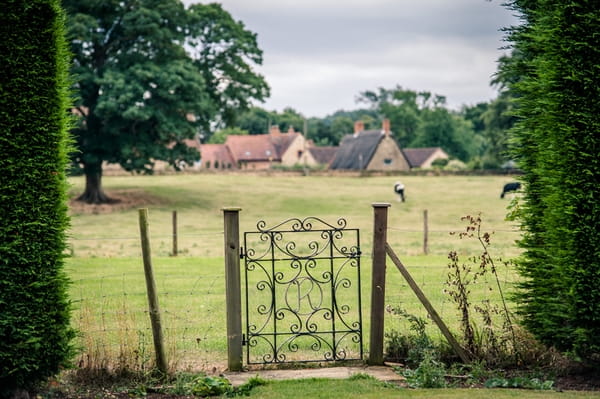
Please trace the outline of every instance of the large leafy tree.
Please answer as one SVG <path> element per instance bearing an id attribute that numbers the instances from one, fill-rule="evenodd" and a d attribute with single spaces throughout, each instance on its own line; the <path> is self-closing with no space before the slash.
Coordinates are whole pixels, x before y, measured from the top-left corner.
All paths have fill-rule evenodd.
<path id="1" fill-rule="evenodd" d="M 29 390 L 69 365 L 73 349 L 71 341 L 76 335 L 70 326 L 70 307 L 67 295 L 68 281 L 63 269 L 66 244 L 65 231 L 68 227 L 66 170 L 70 140 L 68 136 L 69 120 L 67 112 L 70 106 L 68 71 L 69 59 L 65 34 L 64 15 L 59 0 L 9 0 L 4 2 L 0 18 L 0 77 L 0 150 L 2 154 L 0 158 L 0 233 L 0 397 L 27 397 L 25 390 Z"/>
<path id="2" fill-rule="evenodd" d="M 479 150 L 480 142 L 475 135 L 471 124 L 461 115 L 452 112 L 446 108 L 446 100 L 444 96 L 433 94 L 429 92 L 417 92 L 397 86 L 391 89 L 381 88 L 376 91 L 365 91 L 359 96 L 359 101 L 368 103 L 383 116 L 391 120 L 392 130 L 401 147 L 426 147 L 439 146 L 453 156 L 467 162 Z"/>
<path id="3" fill-rule="evenodd" d="M 368 103 L 382 115 L 389 119 L 395 135 L 401 147 L 407 147 L 416 138 L 418 126 L 420 122 L 421 110 L 429 106 L 432 99 L 430 93 L 424 92 L 419 93 L 411 90 L 404 89 L 399 86 L 391 89 L 380 88 L 376 91 L 365 91 L 360 94 L 358 101 Z"/>
<path id="4" fill-rule="evenodd" d="M 151 172 L 155 160 L 165 160 L 176 167 L 181 161 L 190 162 L 200 157 L 197 151 L 183 144 L 184 139 L 193 138 L 201 132 L 208 137 L 210 127 L 231 125 L 240 111 L 248 108 L 251 100 L 261 100 L 268 96 L 268 87 L 262 76 L 253 71 L 253 67 L 262 62 L 262 53 L 257 44 L 255 34 L 247 30 L 218 4 L 196 4 L 187 8 L 178 0 L 64 0 L 63 4 L 69 15 L 68 23 L 74 60 L 73 72 L 76 77 L 76 89 L 80 99 L 76 108 L 82 119 L 74 132 L 78 149 L 75 164 L 82 165 L 86 178 L 86 187 L 79 199 L 91 203 L 109 202 L 101 183 L 103 162 L 116 163 L 128 171 Z"/>
<path id="5" fill-rule="evenodd" d="M 519 295 L 519 310 L 527 327 L 544 342 L 565 351 L 574 352 L 589 360 L 600 361 L 600 238 L 600 210 L 598 206 L 600 173 L 600 101 L 600 76 L 598 72 L 600 60 L 600 3 L 583 0 L 562 1 L 556 0 L 515 0 L 509 4 L 522 15 L 523 25 L 512 28 L 510 38 L 514 45 L 513 60 L 505 63 L 501 72 L 511 83 L 510 88 L 516 98 L 518 121 L 512 133 L 512 148 L 520 167 L 524 170 L 525 196 L 519 216 L 525 234 L 520 244 L 525 251 L 517 264 L 524 278 Z"/>

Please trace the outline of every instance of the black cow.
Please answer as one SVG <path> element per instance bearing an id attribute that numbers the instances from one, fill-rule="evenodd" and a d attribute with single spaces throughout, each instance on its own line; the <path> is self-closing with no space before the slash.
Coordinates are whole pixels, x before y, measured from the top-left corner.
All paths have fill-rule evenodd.
<path id="1" fill-rule="evenodd" d="M 505 194 L 509 192 L 516 191 L 518 191 L 521 187 L 521 183 L 517 182 L 511 182 L 504 185 L 503 190 L 500 196 L 500 198 L 504 198 Z"/>

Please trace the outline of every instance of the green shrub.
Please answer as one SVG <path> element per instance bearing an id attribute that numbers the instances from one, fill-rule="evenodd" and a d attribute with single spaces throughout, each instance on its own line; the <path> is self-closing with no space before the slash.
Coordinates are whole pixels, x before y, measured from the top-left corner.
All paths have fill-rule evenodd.
<path id="1" fill-rule="evenodd" d="M 600 363 L 600 250 L 600 208 L 597 203 L 600 193 L 600 160 L 598 156 L 600 121 L 600 76 L 597 72 L 600 49 L 597 32 L 600 28 L 600 17 L 597 2 L 578 0 L 569 1 L 545 0 L 540 2 L 512 1 L 510 6 L 521 14 L 523 25 L 512 29 L 510 38 L 514 45 L 513 59 L 505 65 L 500 73 L 511 78 L 510 88 L 516 99 L 516 114 L 518 121 L 511 134 L 512 153 L 524 173 L 524 201 L 518 216 L 525 234 L 519 245 L 525 250 L 518 262 L 518 269 L 523 278 L 517 300 L 524 324 L 539 340 L 566 352 L 573 352 L 585 359 Z"/>
<path id="2" fill-rule="evenodd" d="M 10 395 L 19 390 L 28 390 L 69 364 L 74 333 L 70 328 L 70 308 L 66 292 L 67 280 L 63 272 L 64 252 L 66 248 L 65 230 L 68 226 L 66 195 L 66 171 L 69 147 L 68 133 L 69 121 L 67 112 L 69 105 L 68 57 L 64 36 L 64 17 L 59 0 L 9 0 L 4 2 L 0 18 L 0 53 L 2 57 L 2 81 L 0 85 L 0 171 L 0 289 L 0 397 Z"/>
<path id="3" fill-rule="evenodd" d="M 428 350 L 423 353 L 423 359 L 415 370 L 408 369 L 404 370 L 402 374 L 406 379 L 408 386 L 412 388 L 442 388 L 446 386 L 445 373 L 446 375 L 446 369 L 444 364 L 436 358 L 434 351 Z"/>
<path id="4" fill-rule="evenodd" d="M 426 332 L 427 320 L 408 313 L 404 309 L 388 307 L 387 311 L 392 314 L 401 316 L 409 322 L 410 326 L 409 328 L 411 332 L 408 334 L 403 334 L 394 329 L 385 333 L 386 343 L 385 355 L 388 360 L 401 361 L 410 367 L 417 367 L 425 358 L 433 353 L 439 353 L 439 349 Z"/>

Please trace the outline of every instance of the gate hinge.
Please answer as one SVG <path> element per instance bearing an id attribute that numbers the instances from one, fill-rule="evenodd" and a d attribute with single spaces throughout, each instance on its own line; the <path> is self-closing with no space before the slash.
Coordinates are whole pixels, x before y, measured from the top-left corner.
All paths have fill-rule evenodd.
<path id="1" fill-rule="evenodd" d="M 242 334 L 242 346 L 246 346 L 247 344 L 246 335 L 244 334 Z"/>
<path id="2" fill-rule="evenodd" d="M 240 248 L 240 259 L 243 259 L 245 256 L 244 248 L 242 245 Z"/>

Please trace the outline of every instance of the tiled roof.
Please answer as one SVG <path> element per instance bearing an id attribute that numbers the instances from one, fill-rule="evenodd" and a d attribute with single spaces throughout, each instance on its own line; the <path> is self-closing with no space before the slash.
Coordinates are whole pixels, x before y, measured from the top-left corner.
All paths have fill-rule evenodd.
<path id="1" fill-rule="evenodd" d="M 271 141 L 269 135 L 231 135 L 227 137 L 225 145 L 227 146 L 236 162 L 243 161 L 256 161 L 271 160 L 275 161 L 280 160 L 277 150 Z"/>
<path id="2" fill-rule="evenodd" d="M 282 156 L 292 143 L 301 133 L 290 130 L 286 133 L 279 132 L 279 129 L 272 129 L 271 134 L 247 135 L 233 135 L 227 136 L 225 144 L 229 149 L 233 157 L 237 161 L 281 161 Z"/>
<path id="3" fill-rule="evenodd" d="M 265 136 L 270 136 L 271 142 L 275 148 L 280 160 L 282 156 L 299 134 L 300 133 L 293 133 L 279 134 L 275 135 L 271 134 Z"/>
<path id="4" fill-rule="evenodd" d="M 436 151 L 440 150 L 440 147 L 428 147 L 426 148 L 406 148 L 402 150 L 405 156 L 409 162 L 411 168 L 418 167 L 422 166 L 424 162 L 428 160 Z"/>
<path id="5" fill-rule="evenodd" d="M 209 164 L 214 167 L 216 161 L 223 167 L 230 165 L 235 165 L 232 157 L 227 147 L 223 144 L 201 144 L 200 147 L 200 152 L 202 163 L 205 165 Z"/>
<path id="6" fill-rule="evenodd" d="M 338 147 L 333 146 L 315 147 L 309 147 L 309 151 L 317 163 L 322 164 L 329 164 L 333 160 L 338 149 Z"/>

